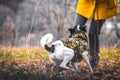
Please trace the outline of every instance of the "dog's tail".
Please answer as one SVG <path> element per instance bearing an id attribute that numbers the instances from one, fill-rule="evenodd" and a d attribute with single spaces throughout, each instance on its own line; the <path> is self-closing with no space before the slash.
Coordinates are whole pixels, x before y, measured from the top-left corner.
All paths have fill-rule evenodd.
<path id="1" fill-rule="evenodd" d="M 40 43 L 43 48 L 45 48 L 45 44 L 46 45 L 52 42 L 53 38 L 53 34 L 52 33 L 48 33 L 46 34 L 41 38 Z"/>
<path id="2" fill-rule="evenodd" d="M 53 45 L 52 44 L 49 48 L 48 44 L 52 42 L 53 38 L 53 35 L 50 33 L 45 34 L 42 38 L 41 37 L 40 43 L 42 47 L 48 51 L 53 53 L 55 49 L 55 46 Z"/>

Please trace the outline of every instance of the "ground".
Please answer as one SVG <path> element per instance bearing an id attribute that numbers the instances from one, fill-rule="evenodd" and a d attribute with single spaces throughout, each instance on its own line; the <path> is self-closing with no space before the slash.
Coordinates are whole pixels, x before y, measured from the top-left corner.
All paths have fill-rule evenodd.
<path id="1" fill-rule="evenodd" d="M 92 74 L 90 74 L 89 70 L 84 61 L 82 61 L 77 64 L 81 71 L 79 74 L 73 72 L 69 70 L 62 70 L 58 68 L 51 69 L 51 67 L 49 59 L 43 59 L 31 60 L 27 58 L 27 59 L 25 58 L 24 60 L 20 59 L 10 60 L 8 60 L 12 58 L 9 58 L 10 57 L 10 53 L 9 54 L 8 59 L 5 58 L 8 56 L 3 55 L 2 56 L 0 52 L 0 80 L 120 80 L 120 61 L 119 56 L 120 58 L 119 49 L 115 50 L 116 51 L 110 50 L 102 49 L 100 57 L 101 57 L 99 65 L 95 70 L 94 68 L 94 73 Z M 17 57 L 19 55 L 14 55 L 14 57 Z M 8 51 L 8 52 L 11 52 L 11 50 Z M 34 53 L 37 54 L 37 53 L 38 52 Z M 103 53 L 104 51 L 104 55 Z"/>

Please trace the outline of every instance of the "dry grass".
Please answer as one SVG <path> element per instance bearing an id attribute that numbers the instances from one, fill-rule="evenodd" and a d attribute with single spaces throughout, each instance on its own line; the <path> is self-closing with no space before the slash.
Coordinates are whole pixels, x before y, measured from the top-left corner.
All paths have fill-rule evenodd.
<path id="1" fill-rule="evenodd" d="M 39 47 L 29 48 L 21 47 L 23 48 L 0 48 L 0 60 L 6 60 L 13 61 L 28 60 L 40 60 L 38 59 L 48 60 L 48 52 L 44 50 L 44 49 Z"/>
<path id="2" fill-rule="evenodd" d="M 41 48 L 40 47 L 28 48 L 22 47 L 24 48 L 2 48 L 1 46 L 0 51 L 0 80 L 119 80 L 120 78 L 119 73 L 120 75 L 120 49 L 113 49 L 103 48 L 101 49 L 100 58 L 100 64 L 97 69 L 96 69 L 94 74 L 90 75 L 88 69 L 86 66 L 84 62 L 79 63 L 79 68 L 81 68 L 81 74 L 76 74 L 70 71 L 64 71 L 56 72 L 51 70 L 51 68 L 48 56 L 48 52 Z"/>

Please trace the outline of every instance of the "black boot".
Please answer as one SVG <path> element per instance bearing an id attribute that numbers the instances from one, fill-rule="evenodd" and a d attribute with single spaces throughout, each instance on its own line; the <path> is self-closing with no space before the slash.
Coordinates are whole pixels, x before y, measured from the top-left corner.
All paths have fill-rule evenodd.
<path id="1" fill-rule="evenodd" d="M 99 44 L 99 37 L 102 26 L 105 21 L 106 20 L 94 20 L 94 19 L 93 17 L 90 27 L 89 36 L 90 50 L 90 63 L 93 68 L 98 66 L 99 62 L 99 47 L 100 49 Z"/>
<path id="2" fill-rule="evenodd" d="M 97 67 L 99 65 L 99 61 L 100 57 L 99 56 L 95 56 L 90 58 L 90 63 L 93 69 Z"/>
<path id="3" fill-rule="evenodd" d="M 97 67 L 99 63 L 99 53 L 98 55 L 99 51 L 99 42 L 97 40 L 98 36 L 96 35 L 89 35 L 89 39 L 90 43 L 89 41 L 90 45 L 90 63 L 92 67 L 93 68 Z"/>

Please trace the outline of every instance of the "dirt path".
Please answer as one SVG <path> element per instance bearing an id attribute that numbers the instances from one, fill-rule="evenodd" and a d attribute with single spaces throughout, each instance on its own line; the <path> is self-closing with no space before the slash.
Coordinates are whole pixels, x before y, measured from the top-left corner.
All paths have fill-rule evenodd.
<path id="1" fill-rule="evenodd" d="M 99 66 L 98 67 L 94 72 L 93 74 L 90 74 L 87 67 L 86 66 L 84 62 L 80 62 L 78 65 L 81 71 L 81 73 L 79 74 L 77 74 L 68 70 L 60 70 L 56 68 L 57 69 L 51 70 L 51 66 L 49 64 L 51 63 L 48 61 L 41 60 L 39 61 L 21 61 L 17 62 L 13 61 L 13 62 L 4 61 L 0 61 L 0 80 L 120 80 L 120 67 L 114 66 L 116 63 L 114 62 L 101 61 Z"/>

